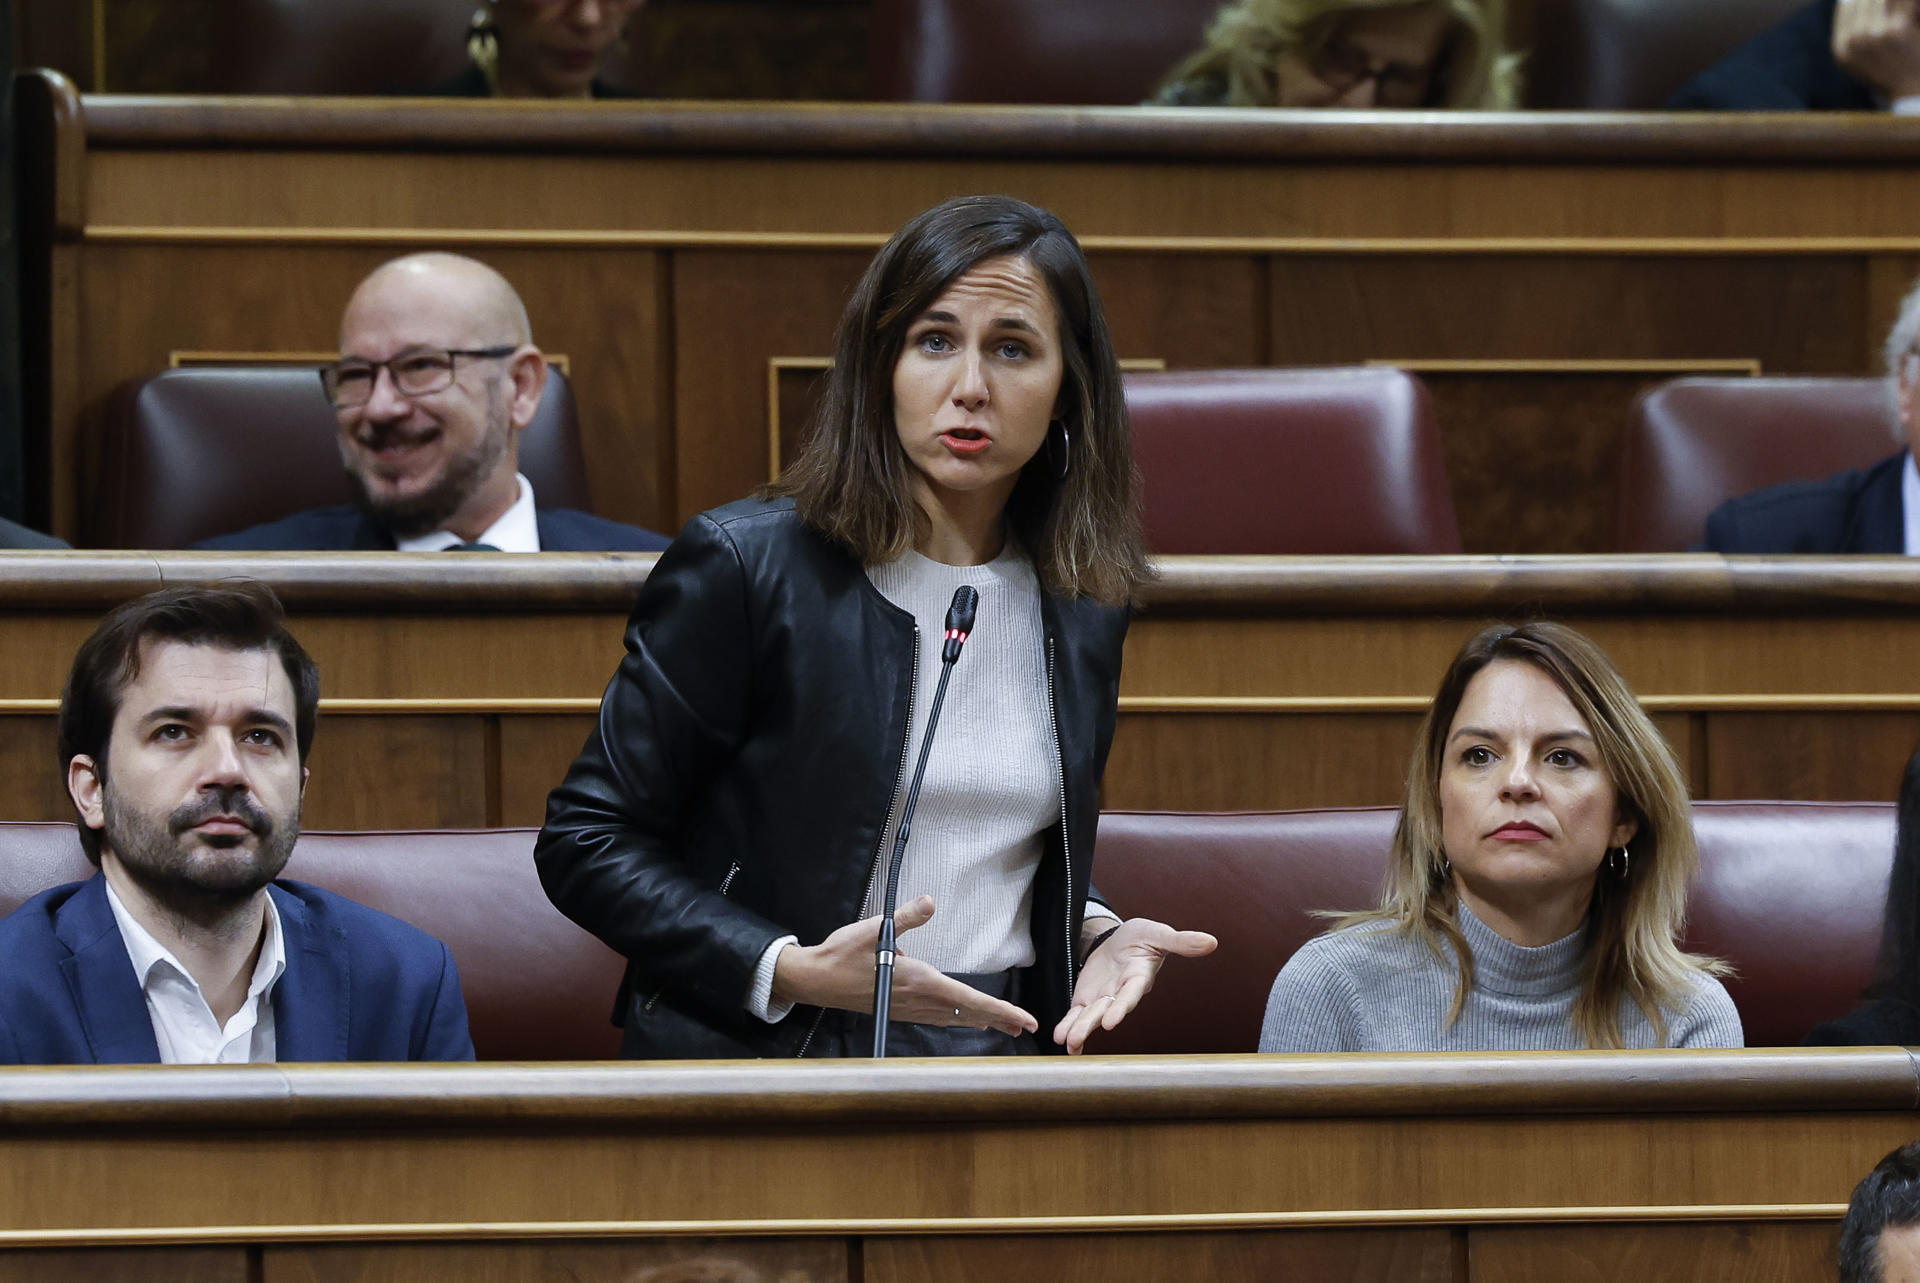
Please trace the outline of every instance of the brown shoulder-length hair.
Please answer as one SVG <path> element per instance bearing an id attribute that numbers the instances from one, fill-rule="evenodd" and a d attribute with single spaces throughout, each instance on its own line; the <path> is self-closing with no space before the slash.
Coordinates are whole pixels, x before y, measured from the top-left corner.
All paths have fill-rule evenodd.
<path id="1" fill-rule="evenodd" d="M 1059 421 L 1069 435 L 1064 466 L 1055 432 L 1020 475 L 1006 509 L 1010 531 L 1032 558 L 1041 583 L 1052 593 L 1116 604 L 1129 601 L 1150 577 L 1137 512 L 1137 486 L 1121 377 L 1101 302 L 1084 255 L 1074 237 L 1054 215 L 1008 196 L 956 198 L 923 212 L 902 228 L 874 258 L 850 297 L 836 331 L 834 367 L 799 457 L 762 494 L 793 497 L 800 517 L 870 565 L 892 560 L 916 545 L 927 533 L 927 519 L 915 498 L 912 467 L 895 431 L 891 380 L 911 325 L 958 277 L 985 260 L 1009 256 L 1026 259 L 1047 282 L 1059 321 L 1065 364 Z"/>
<path id="2" fill-rule="evenodd" d="M 1593 641 L 1566 625 L 1543 621 L 1486 628 L 1467 642 L 1453 660 L 1418 731 L 1403 806 L 1390 849 L 1386 891 L 1380 908 L 1342 918 L 1342 924 L 1385 921 L 1423 941 L 1438 956 L 1444 941 L 1458 960 L 1459 981 L 1447 1023 L 1457 1021 L 1473 983 L 1473 959 L 1456 920 L 1456 895 L 1444 846 L 1439 784 L 1452 725 L 1468 684 L 1487 665 L 1502 660 L 1526 663 L 1545 673 L 1562 690 L 1592 732 L 1600 765 L 1616 788 L 1618 807 L 1639 826 L 1627 845 L 1626 873 L 1620 876 L 1604 860 L 1596 876 L 1587 924 L 1588 940 L 1583 981 L 1573 1009 L 1573 1025 L 1595 1049 L 1621 1046 L 1619 1015 L 1623 998 L 1633 1000 L 1665 1043 L 1668 1012 L 1684 1005 L 1693 979 L 1730 971 L 1722 961 L 1683 952 L 1677 942 L 1684 920 L 1687 892 L 1698 863 L 1685 778 L 1671 749 L 1612 662 Z"/>

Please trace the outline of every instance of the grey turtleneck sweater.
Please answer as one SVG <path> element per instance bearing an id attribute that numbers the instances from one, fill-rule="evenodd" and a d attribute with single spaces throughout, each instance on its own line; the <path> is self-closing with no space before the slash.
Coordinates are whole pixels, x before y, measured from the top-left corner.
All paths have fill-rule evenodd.
<path id="1" fill-rule="evenodd" d="M 1445 1028 L 1457 982 L 1458 968 L 1447 946 L 1438 959 L 1419 940 L 1386 924 L 1364 924 L 1330 932 L 1306 943 L 1283 967 L 1270 991 L 1259 1046 L 1261 1052 L 1367 1052 L 1577 1050 L 1588 1046 L 1571 1021 L 1584 956 L 1585 928 L 1549 945 L 1529 948 L 1508 942 L 1459 904 L 1458 922 L 1474 959 L 1475 980 L 1458 1021 Z M 1724 988 L 1711 977 L 1697 976 L 1682 1008 L 1667 1012 L 1667 1039 L 1663 1044 L 1635 1002 L 1622 1000 L 1620 1017 L 1623 1045 L 1634 1049 L 1742 1047 L 1743 1035 L 1738 1014 Z"/>

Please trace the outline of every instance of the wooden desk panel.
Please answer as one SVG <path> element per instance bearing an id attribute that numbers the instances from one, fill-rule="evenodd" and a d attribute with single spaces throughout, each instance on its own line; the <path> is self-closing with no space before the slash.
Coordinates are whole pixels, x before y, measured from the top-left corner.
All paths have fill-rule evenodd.
<path id="1" fill-rule="evenodd" d="M 27 402 L 36 491 L 60 533 L 86 529 L 106 396 L 182 351 L 324 351 L 353 280 L 381 258 L 427 246 L 474 252 L 498 263 L 525 293 L 542 344 L 569 355 L 599 511 L 663 530 L 766 479 L 774 361 L 829 356 L 833 321 L 865 258 L 910 215 L 956 193 L 1005 190 L 1056 209 L 1088 246 L 1122 357 L 1180 368 L 1360 362 L 1476 362 L 1432 377 L 1467 549 L 1488 552 L 1594 552 L 1608 547 L 1615 459 L 1630 397 L 1651 379 L 1692 371 L 1865 373 L 1920 254 L 1909 213 L 1920 201 L 1920 136 L 1906 120 L 1466 114 L 1439 119 L 1333 120 L 1317 112 L 981 108 L 894 105 L 522 104 L 253 99 L 78 98 L 64 82 L 30 79 L 21 97 L 35 204 L 21 224 L 26 257 Z"/>
<path id="2" fill-rule="evenodd" d="M 1897 1049 L 1316 1057 L 1236 1057 L 710 1064 L 14 1069 L 0 1071 L 0 1266 L 75 1257 L 113 1279 L 107 1248 L 147 1265 L 242 1256 L 266 1280 L 531 1279 L 562 1265 L 582 1279 L 779 1277 L 890 1280 L 1076 1277 L 1095 1261 L 1112 1277 L 1326 1276 L 1453 1283 L 1558 1276 L 1576 1262 L 1594 1279 L 1791 1278 L 1819 1255 L 1858 1177 L 1910 1134 L 1920 1083 L 1912 1054 Z"/>
<path id="3" fill-rule="evenodd" d="M 1131 629 L 1103 804 L 1114 809 L 1224 810 L 1397 803 L 1417 721 L 1458 645 L 1489 620 L 1555 617 L 1585 629 L 1611 653 L 1675 747 L 1698 797 L 1889 801 L 1920 734 L 1920 566 L 1902 559 L 1724 559 L 1706 558 L 1170 558 Z M 322 666 L 323 709 L 305 821 L 310 828 L 532 825 L 542 820 L 546 797 L 593 728 L 600 695 L 620 658 L 624 620 L 652 557 L 436 555 L 0 554 L 0 813 L 12 819 L 67 820 L 71 812 L 52 756 L 58 695 L 75 647 L 106 608 L 162 583 L 250 574 L 274 585 L 288 601 L 297 633 Z"/>

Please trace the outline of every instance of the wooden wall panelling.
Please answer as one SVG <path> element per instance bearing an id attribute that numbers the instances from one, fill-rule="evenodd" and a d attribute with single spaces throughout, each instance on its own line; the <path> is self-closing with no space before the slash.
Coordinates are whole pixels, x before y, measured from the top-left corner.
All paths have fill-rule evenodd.
<path id="1" fill-rule="evenodd" d="M 1273 258 L 1273 356 L 1277 364 L 1337 363 L 1394 357 L 1624 360 L 1661 358 L 1758 359 L 1768 372 L 1854 373 L 1879 337 L 1867 335 L 1867 261 L 1858 254 L 1755 255 L 1742 253 L 1594 254 L 1574 251 L 1495 253 L 1466 252 L 1288 255 Z"/>
<path id="2" fill-rule="evenodd" d="M 1647 387 L 1691 373 L 1725 373 L 1701 367 L 1651 373 L 1629 370 L 1616 373 L 1517 370 L 1449 371 L 1415 370 L 1429 388 L 1441 436 L 1442 451 L 1465 552 L 1496 554 L 1560 554 L 1605 553 L 1613 550 L 1619 465 L 1634 398 Z"/>
<path id="3" fill-rule="evenodd" d="M 1116 349 L 1122 360 L 1162 360 L 1170 370 L 1254 366 L 1268 363 L 1268 264 L 1261 256 L 1205 253 L 1125 253 L 1095 250 L 1087 256 L 1101 294 Z"/>
<path id="4" fill-rule="evenodd" d="M 1920 255 L 1883 253 L 1872 256 L 1867 262 L 1867 290 L 1865 334 L 1869 350 L 1861 372 L 1883 373 L 1879 346 L 1896 321 L 1901 300 L 1920 283 Z"/>
<path id="5" fill-rule="evenodd" d="M 847 1241 L 835 1238 L 748 1239 L 689 1238 L 606 1242 L 460 1243 L 272 1246 L 265 1249 L 260 1283 L 549 1283 L 552 1279 L 578 1283 L 851 1283 Z"/>
<path id="6" fill-rule="evenodd" d="M 1724 363 L 1754 363 L 1764 373 L 1847 373 L 1871 370 L 1881 329 L 1873 327 L 1867 262 L 1859 257 L 1433 255 L 1273 258 L 1273 359 L 1275 364 L 1477 360 L 1490 368 L 1419 371 L 1432 393 L 1464 546 L 1471 553 L 1579 553 L 1611 550 L 1619 454 L 1634 398 L 1645 386 L 1689 373 L 1724 373 Z M 1561 369 L 1497 368 L 1502 362 L 1567 362 Z M 1656 373 L 1634 364 L 1658 360 L 1677 367 Z M 1579 367 L 1617 361 L 1616 370 Z"/>
<path id="7" fill-rule="evenodd" d="M 108 392 L 123 382 L 163 370 L 172 351 L 309 352 L 335 350 L 341 312 L 356 283 L 379 263 L 422 245 L 307 246 L 292 258 L 283 247 L 265 244 L 224 246 L 91 246 L 85 256 L 79 294 L 85 342 L 77 384 L 87 390 L 79 472 L 90 478 L 99 476 L 97 457 Z M 596 510 L 612 518 L 670 529 L 670 512 L 662 505 L 673 465 L 666 413 L 670 400 L 658 255 L 647 250 L 464 248 L 506 274 L 525 299 L 541 346 L 568 357 Z"/>
<path id="8" fill-rule="evenodd" d="M 1302 1283 L 1468 1283 L 1465 1274 L 1455 1271 L 1452 1239 L 1446 1228 L 1371 1230 L 1306 1230 L 1197 1234 L 1059 1235 L 1015 1237 L 929 1237 L 869 1239 L 864 1249 L 865 1283 L 947 1283 L 990 1279 L 1005 1283 L 1103 1283 L 1109 1280 L 1228 1280 L 1281 1279 Z"/>
<path id="9" fill-rule="evenodd" d="M 57 718 L 51 714 L 0 715 L 0 818 L 10 821 L 71 821 L 76 817 L 57 758 Z"/>
<path id="10" fill-rule="evenodd" d="M 1153 714 L 1121 715 L 1102 788 L 1102 806 L 1112 809 L 1221 811 L 1399 804 L 1404 791 L 1407 764 L 1419 718 L 1418 714 L 1296 715 Z"/>
<path id="11" fill-rule="evenodd" d="M 249 1269 L 252 1250 L 245 1247 L 170 1247 L 162 1248 L 106 1248 L 0 1250 L 0 1283 L 47 1283 L 48 1279 L 64 1283 L 252 1283 L 254 1276 Z"/>
<path id="12" fill-rule="evenodd" d="M 1896 801 L 1906 761 L 1920 746 L 1920 712 L 1824 712 L 1817 715 L 1756 712 L 1726 712 L 1707 715 L 1709 777 L 1705 796 L 1720 798 L 1786 798 L 1840 801 Z"/>
<path id="13" fill-rule="evenodd" d="M 156 1072 L 140 1067 L 6 1069 L 0 1152 L 0 1242 L 11 1248 L 208 1243 L 364 1247 L 384 1242 L 484 1247 L 543 1238 L 594 1240 L 1075 1234 L 1094 1239 L 1158 1233 L 1179 1257 L 1196 1237 L 1234 1231 L 1412 1231 L 1413 1260 L 1427 1259 L 1419 1232 L 1499 1229 L 1833 1221 L 1862 1170 L 1911 1135 L 1915 1066 L 1898 1048 L 1782 1051 L 1341 1057 L 1096 1057 L 988 1065 L 906 1060 L 879 1074 L 853 1063 L 626 1064 L 594 1066 L 289 1066 Z"/>
<path id="14" fill-rule="evenodd" d="M 445 613 L 375 610 L 346 613 L 303 612 L 296 607 L 291 613 L 290 626 L 321 667 L 323 699 L 497 700 L 502 699 L 598 698 L 620 661 L 625 613 L 449 611 Z M 527 564 L 532 579 L 539 568 Z"/>
<path id="15" fill-rule="evenodd" d="M 498 820 L 498 805 L 488 800 L 495 783 L 489 764 L 487 720 L 479 717 L 381 715 L 363 716 L 329 715 L 321 718 L 309 760 L 311 773 L 303 812 L 302 827 L 313 829 L 450 828 L 485 827 Z"/>
<path id="16" fill-rule="evenodd" d="M 1470 1283 L 1530 1283 L 1550 1279 L 1567 1283 L 1795 1283 L 1834 1276 L 1838 1225 L 1831 1221 L 1678 1225 L 1631 1225 L 1475 1228 L 1469 1235 Z"/>
<path id="17" fill-rule="evenodd" d="M 768 479 L 768 360 L 774 357 L 831 357 L 833 328 L 869 255 L 855 252 L 784 253 L 684 249 L 673 256 L 677 471 L 677 515 L 681 521 L 702 510 L 741 498 Z"/>
<path id="18" fill-rule="evenodd" d="M 508 826 L 539 826 L 544 822 L 547 795 L 563 778 L 598 722 L 594 713 L 558 715 L 522 715 L 498 717 L 500 752 L 499 806 L 500 822 Z"/>

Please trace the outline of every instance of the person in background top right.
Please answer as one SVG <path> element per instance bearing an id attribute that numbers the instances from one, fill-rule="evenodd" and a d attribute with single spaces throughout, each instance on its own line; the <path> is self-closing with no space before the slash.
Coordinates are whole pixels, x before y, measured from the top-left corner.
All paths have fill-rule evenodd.
<path id="1" fill-rule="evenodd" d="M 1173 68 L 1148 105 L 1313 108 L 1453 108 L 1508 109 L 1517 105 L 1520 58 L 1504 49 L 1504 0 L 1232 0 L 1213 17 L 1203 47 Z"/>

